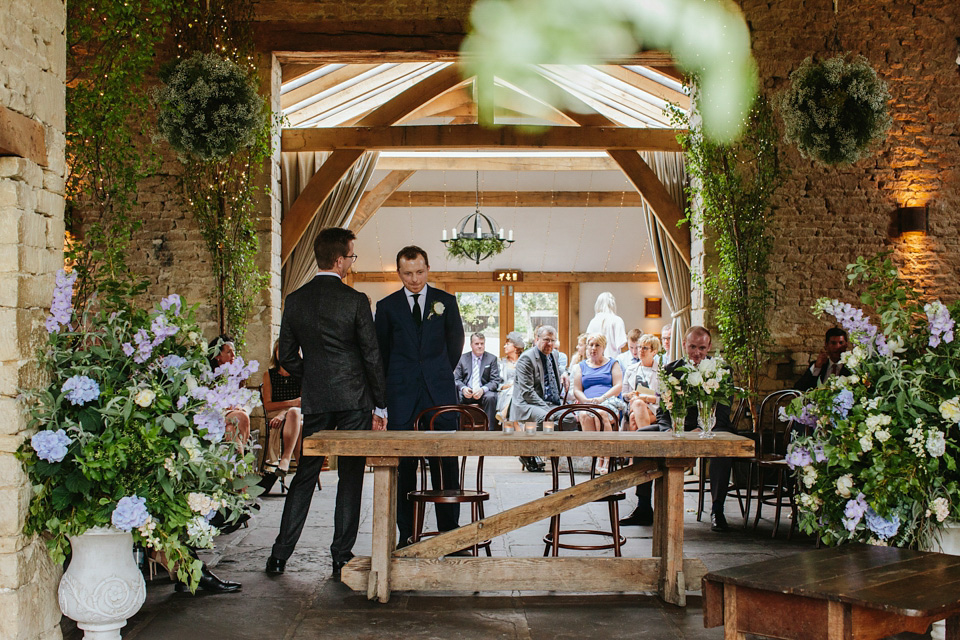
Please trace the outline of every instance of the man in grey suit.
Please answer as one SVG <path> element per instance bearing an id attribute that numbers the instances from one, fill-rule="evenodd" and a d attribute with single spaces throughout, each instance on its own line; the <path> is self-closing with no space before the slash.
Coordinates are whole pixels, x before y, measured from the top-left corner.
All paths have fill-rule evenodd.
<path id="1" fill-rule="evenodd" d="M 471 337 L 471 351 L 462 355 L 454 371 L 454 379 L 461 404 L 478 404 L 488 417 L 488 428 L 492 430 L 496 429 L 496 419 L 497 391 L 502 381 L 497 358 L 492 354 L 485 351 L 485 336 L 481 333 L 474 333 Z"/>
<path id="2" fill-rule="evenodd" d="M 319 271 L 312 281 L 287 296 L 279 337 L 279 360 L 284 369 L 302 380 L 301 401 L 304 437 L 321 430 L 384 430 L 386 425 L 382 418 L 373 415 L 373 409 L 386 406 L 386 384 L 372 315 L 367 297 L 342 282 L 356 258 L 353 252 L 355 235 L 347 229 L 327 228 L 320 232 L 313 246 Z M 324 458 L 320 456 L 304 456 L 288 491 L 281 519 L 280 530 L 267 563 L 266 572 L 273 575 L 281 574 L 301 534 Z M 339 580 L 341 567 L 353 557 L 352 550 L 358 533 L 365 457 L 338 457 L 339 480 L 334 517 L 334 534 L 331 550 L 334 578 Z"/>
<path id="3" fill-rule="evenodd" d="M 534 421 L 541 424 L 549 410 L 562 404 L 562 398 L 565 394 L 566 378 L 555 348 L 557 332 L 553 326 L 543 325 L 536 330 L 535 346 L 523 353 L 518 360 L 516 366 L 516 375 L 509 419 L 516 421 Z M 567 430 L 576 430 L 576 419 L 571 415 L 566 418 L 560 429 Z"/>

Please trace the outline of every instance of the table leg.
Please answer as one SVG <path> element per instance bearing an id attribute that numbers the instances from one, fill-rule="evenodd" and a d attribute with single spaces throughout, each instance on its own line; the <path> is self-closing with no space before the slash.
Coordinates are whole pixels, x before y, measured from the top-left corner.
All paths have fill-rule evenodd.
<path id="1" fill-rule="evenodd" d="M 368 580 L 367 599 L 387 603 L 390 596 L 390 565 L 396 542 L 397 472 L 398 458 L 368 458 L 366 462 L 374 467 L 373 525 L 371 557 L 371 568 Z"/>
<path id="2" fill-rule="evenodd" d="M 683 520 L 684 516 L 683 489 L 683 476 L 685 467 L 690 465 L 690 460 L 680 459 L 665 459 L 663 463 L 663 475 L 661 479 L 663 486 L 661 497 L 661 516 L 663 525 L 660 531 L 661 540 L 654 546 L 660 549 L 660 596 L 664 601 L 684 607 L 686 587 L 683 572 Z"/>
<path id="3" fill-rule="evenodd" d="M 737 589 L 735 585 L 729 584 L 722 585 L 723 593 L 724 635 L 724 640 L 744 640 L 745 634 L 739 632 L 738 627 L 737 596 Z"/>

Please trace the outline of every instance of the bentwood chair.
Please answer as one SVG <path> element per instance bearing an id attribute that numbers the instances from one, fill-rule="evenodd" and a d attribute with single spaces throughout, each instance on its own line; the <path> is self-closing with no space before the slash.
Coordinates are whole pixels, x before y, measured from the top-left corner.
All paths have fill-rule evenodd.
<path id="1" fill-rule="evenodd" d="M 736 434 L 740 429 L 740 424 L 745 418 L 749 406 L 745 389 L 735 388 L 734 400 L 730 416 L 731 431 Z M 708 473 L 709 458 L 700 458 L 698 466 L 698 500 L 697 521 L 699 522 L 705 510 L 706 480 Z M 731 480 L 739 505 L 742 517 L 746 515 L 745 498 L 734 476 Z"/>
<path id="2" fill-rule="evenodd" d="M 426 504 L 469 504 L 471 509 L 471 523 L 484 518 L 484 504 L 490 497 L 489 492 L 483 490 L 483 475 L 484 457 L 480 456 L 476 458 L 475 489 L 465 489 L 468 457 L 464 455 L 459 462 L 459 478 L 460 490 L 447 489 L 442 486 L 442 475 L 438 474 L 441 480 L 441 487 L 428 490 L 427 467 L 428 463 L 427 458 L 421 457 L 419 461 L 420 472 L 419 489 L 408 493 L 408 497 L 414 504 L 414 517 L 412 542 L 416 542 L 425 537 L 435 535 L 439 532 L 423 532 L 426 509 Z M 448 415 L 447 421 L 453 417 L 459 418 L 459 431 L 489 431 L 488 417 L 485 412 L 476 405 L 442 405 L 426 409 L 419 414 L 414 423 L 415 430 L 435 430 L 437 419 L 441 416 Z M 491 541 L 487 540 L 471 547 L 474 556 L 479 555 L 479 548 L 483 548 L 487 556 L 491 555 Z"/>
<path id="3" fill-rule="evenodd" d="M 754 477 L 757 481 L 757 507 L 753 527 L 755 532 L 760 520 L 762 505 L 775 506 L 773 538 L 777 535 L 783 506 L 789 507 L 791 511 L 791 525 L 788 534 L 789 540 L 796 522 L 796 506 L 794 500 L 795 479 L 785 460 L 794 429 L 794 419 L 780 420 L 780 408 L 786 408 L 793 399 L 802 394 L 796 390 L 788 389 L 771 393 L 764 398 L 759 407 L 756 425 L 756 447 L 754 456 L 749 459 L 750 469 L 748 473 L 747 504 L 744 519 L 745 529 L 749 520 Z"/>
<path id="4" fill-rule="evenodd" d="M 597 499 L 592 502 L 607 504 L 610 520 L 610 530 L 573 530 L 560 528 L 560 513 L 551 517 L 549 532 L 543 538 L 545 545 L 544 557 L 550 555 L 557 557 L 560 548 L 575 550 L 600 550 L 613 549 L 615 557 L 621 557 L 621 548 L 626 542 L 626 538 L 620 534 L 619 521 L 619 503 L 626 497 L 622 491 Z M 602 422 L 602 416 L 604 412 L 611 416 L 614 425 L 618 424 L 619 417 L 615 411 L 607 407 L 594 404 L 570 404 L 557 407 L 549 411 L 543 421 L 553 421 L 557 424 L 562 424 L 564 418 L 577 412 L 588 412 Z M 578 545 L 560 541 L 563 535 L 599 536 L 609 538 L 612 542 L 593 545 Z M 549 495 L 560 491 L 559 457 L 551 457 L 552 488 L 544 494 Z M 576 484 L 572 458 L 567 457 L 570 487 Z M 592 457 L 590 479 L 597 478 L 597 457 Z M 610 458 L 610 471 L 616 470 L 618 463 L 616 458 Z"/>

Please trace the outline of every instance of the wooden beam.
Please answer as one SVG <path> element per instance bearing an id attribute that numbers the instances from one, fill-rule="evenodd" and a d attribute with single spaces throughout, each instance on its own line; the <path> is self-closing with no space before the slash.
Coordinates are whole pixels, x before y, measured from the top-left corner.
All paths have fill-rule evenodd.
<path id="1" fill-rule="evenodd" d="M 691 263 L 691 245 L 689 227 L 680 228 L 678 224 L 686 217 L 684 213 L 664 186 L 657 175 L 635 151 L 608 150 L 608 154 L 621 168 L 629 180 L 645 198 L 682 258 L 689 268 Z"/>
<path id="2" fill-rule="evenodd" d="M 438 559 L 416 558 L 392 558 L 390 562 L 390 587 L 395 590 L 454 591 L 543 591 L 603 593 L 657 591 L 660 568 L 660 558 L 569 557 L 509 557 L 487 558 L 454 557 Z M 342 583 L 358 592 L 368 588 L 371 561 L 369 557 L 356 557 L 342 569 Z M 707 570 L 702 560 L 687 557 L 683 562 L 683 570 L 690 588 L 697 590 Z"/>
<path id="3" fill-rule="evenodd" d="M 408 179 L 414 174 L 415 170 L 393 170 L 374 187 L 362 196 L 355 212 L 348 226 L 351 231 L 358 233 L 366 223 L 395 191 Z"/>
<path id="4" fill-rule="evenodd" d="M 281 230 L 281 264 L 285 263 L 321 206 L 339 181 L 362 156 L 363 149 L 347 149 L 333 152 L 309 181 L 284 218 Z M 380 127 L 394 123 L 425 102 L 446 91 L 461 81 L 459 75 L 448 68 L 440 71 L 402 93 L 364 117 L 360 123 L 365 126 Z"/>
<path id="5" fill-rule="evenodd" d="M 667 102 L 676 104 L 686 111 L 690 108 L 690 96 L 659 83 L 630 69 L 617 65 L 604 65 L 597 68 L 605 73 Z"/>
<path id="6" fill-rule="evenodd" d="M 515 191 L 483 191 L 480 195 L 480 207 L 641 207 L 644 199 L 635 191 Z M 472 191 L 398 191 L 382 202 L 381 207 L 473 207 L 476 202 L 476 193 Z"/>
<path id="7" fill-rule="evenodd" d="M 433 116 L 446 111 L 467 105 L 472 105 L 471 92 L 470 88 L 466 87 L 458 87 L 447 92 L 426 103 L 410 114 L 406 119 L 408 122 L 427 117 Z"/>
<path id="8" fill-rule="evenodd" d="M 421 126 L 367 126 L 320 129 L 284 129 L 282 133 L 282 151 L 327 151 L 345 149 L 403 149 L 407 150 L 532 148 L 569 149 L 638 150 L 675 152 L 681 150 L 676 138 L 681 131 L 673 129 L 637 129 L 617 127 L 549 127 L 543 132 L 531 133 L 528 128 L 508 126 L 490 130 L 477 125 L 425 125 Z"/>
<path id="9" fill-rule="evenodd" d="M 320 64 L 288 64 L 281 67 L 281 83 L 287 83 L 298 79 L 308 74 L 320 69 L 324 65 Z"/>
<path id="10" fill-rule="evenodd" d="M 493 538 L 534 523 L 624 489 L 644 483 L 660 477 L 661 473 L 656 460 L 645 460 L 556 492 L 534 501 L 517 506 L 460 527 L 417 542 L 396 551 L 396 557 L 436 558 L 444 556 L 472 545 L 476 542 Z M 681 506 L 680 513 L 682 518 L 683 510 Z"/>
<path id="11" fill-rule="evenodd" d="M 524 272 L 524 283 L 550 284 L 561 283 L 605 282 L 638 283 L 655 283 L 659 282 L 656 272 Z M 492 271 L 430 271 L 430 282 L 463 283 L 482 283 L 493 284 Z M 397 274 L 393 271 L 385 272 L 350 272 L 355 282 L 400 282 Z"/>
<path id="12" fill-rule="evenodd" d="M 287 109 L 296 104 L 319 94 L 360 75 L 376 67 L 377 65 L 368 64 L 366 65 L 345 65 L 301 86 L 281 94 L 281 109 Z M 318 65 L 287 65 L 283 67 L 312 67 L 316 69 Z"/>
<path id="13" fill-rule="evenodd" d="M 45 132 L 42 124 L 0 104 L 0 156 L 9 155 L 22 157 L 30 160 L 40 166 L 48 166 L 45 138 Z"/>
<path id="14" fill-rule="evenodd" d="M 636 63 L 642 66 L 648 66 L 653 70 L 682 84 L 686 84 L 687 80 L 686 74 L 676 66 L 672 64 L 640 63 Z"/>
<path id="15" fill-rule="evenodd" d="M 382 155 L 376 168 L 385 170 L 406 169 L 444 171 L 584 171 L 619 170 L 619 166 L 608 156 L 588 157 L 550 157 L 545 153 L 543 157 L 387 157 Z"/>

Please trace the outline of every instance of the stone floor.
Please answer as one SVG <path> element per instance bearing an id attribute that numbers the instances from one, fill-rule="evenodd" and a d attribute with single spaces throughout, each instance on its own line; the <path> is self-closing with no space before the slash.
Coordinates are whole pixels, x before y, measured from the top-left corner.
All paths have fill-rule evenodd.
<path id="1" fill-rule="evenodd" d="M 666 604 L 650 594 L 613 593 L 604 595 L 553 594 L 548 592 L 450 593 L 395 593 L 388 604 L 378 604 L 330 579 L 331 565 L 328 549 L 332 535 L 332 513 L 337 479 L 335 471 L 322 473 L 323 490 L 315 494 L 311 513 L 299 544 L 282 577 L 268 577 L 263 571 L 279 522 L 284 499 L 279 494 L 262 497 L 262 509 L 246 528 L 218 539 L 217 548 L 203 556 L 219 576 L 244 584 L 240 593 L 212 596 L 176 594 L 166 574 L 148 583 L 146 604 L 123 631 L 124 639 L 289 640 L 324 638 L 388 639 L 482 639 L 499 638 L 525 640 L 586 638 L 717 639 L 723 638 L 722 628 L 704 629 L 700 592 L 690 592 L 686 609 Z M 797 534 L 787 542 L 785 525 L 776 540 L 772 538 L 772 523 L 765 518 L 756 533 L 738 528 L 723 534 L 711 532 L 706 513 L 702 523 L 696 520 L 696 493 L 686 493 L 685 556 L 701 558 L 710 570 L 788 555 L 814 548 L 812 539 Z M 549 475 L 524 472 L 516 459 L 488 458 L 485 484 L 492 493 L 488 514 L 541 497 L 549 482 Z M 541 556 L 547 523 L 543 521 L 494 540 L 492 552 L 499 556 Z M 605 505 L 589 505 L 565 514 L 563 523 L 598 528 L 608 520 Z M 650 556 L 651 528 L 629 527 L 623 529 L 628 541 L 622 552 L 627 556 Z M 372 523 L 370 499 L 365 500 L 355 554 L 369 555 Z M 726 511 L 732 525 L 742 524 L 735 498 L 729 497 Z M 82 637 L 71 620 L 62 624 L 66 640 Z M 631 511 L 636 499 L 631 494 L 621 503 L 623 516 Z M 372 473 L 365 478 L 365 496 L 372 496 Z"/>

